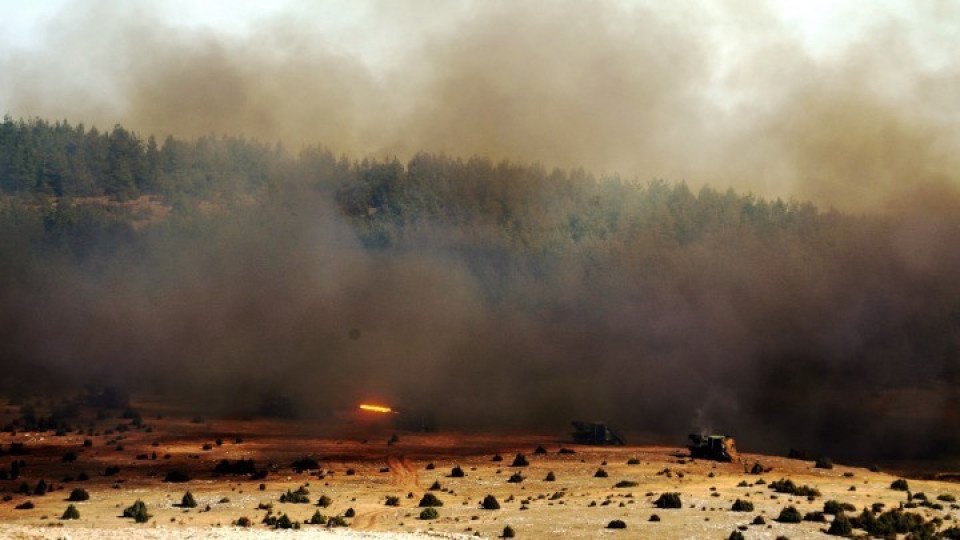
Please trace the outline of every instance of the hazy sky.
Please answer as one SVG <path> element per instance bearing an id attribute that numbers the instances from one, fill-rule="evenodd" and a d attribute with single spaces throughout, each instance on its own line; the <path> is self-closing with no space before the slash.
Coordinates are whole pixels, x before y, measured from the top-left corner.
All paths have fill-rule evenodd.
<path id="1" fill-rule="evenodd" d="M 33 2 L 0 0 L 3 17 L 0 47 L 0 113 L 68 120 L 108 128 L 119 122 L 143 134 L 195 136 L 211 133 L 246 133 L 268 141 L 282 140 L 292 149 L 316 143 L 357 156 L 407 156 L 419 150 L 464 155 L 481 154 L 648 179 L 656 177 L 751 190 L 768 196 L 801 197 L 850 209 L 883 207 L 906 191 L 939 194 L 944 186 L 955 191 L 960 118 L 960 3 L 945 0 L 893 1 L 764 0 L 591 2 L 530 0 L 518 1 L 334 0 L 321 2 L 52 0 Z"/>

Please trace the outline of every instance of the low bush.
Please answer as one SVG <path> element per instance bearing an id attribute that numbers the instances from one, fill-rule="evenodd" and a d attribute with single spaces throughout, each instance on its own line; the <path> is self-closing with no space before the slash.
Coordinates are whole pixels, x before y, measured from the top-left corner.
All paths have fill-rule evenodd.
<path id="1" fill-rule="evenodd" d="M 418 507 L 439 507 L 443 506 L 443 502 L 438 499 L 433 493 L 426 493 L 419 502 Z"/>
<path id="2" fill-rule="evenodd" d="M 638 482 L 629 480 L 624 480 L 617 482 L 614 487 L 617 488 L 626 488 L 635 487 L 639 485 Z"/>
<path id="3" fill-rule="evenodd" d="M 309 524 L 318 525 L 326 524 L 327 520 L 325 516 L 317 510 L 311 517 L 309 520 Z"/>
<path id="4" fill-rule="evenodd" d="M 517 454 L 513 461 L 511 465 L 513 467 L 524 467 L 529 465 L 527 458 L 522 454 Z"/>
<path id="5" fill-rule="evenodd" d="M 344 527 L 348 526 L 346 519 L 340 515 L 336 515 L 328 518 L 326 526 L 329 528 Z"/>
<path id="6" fill-rule="evenodd" d="M 733 504 L 730 511 L 739 512 L 752 512 L 754 509 L 754 504 L 749 501 L 742 500 L 738 498 Z"/>
<path id="7" fill-rule="evenodd" d="M 543 455 L 547 454 L 547 450 L 541 445 L 537 445 L 539 446 L 534 450 L 533 454 L 536 455 Z"/>
<path id="8" fill-rule="evenodd" d="M 502 538 L 514 538 L 516 534 L 513 528 L 509 526 L 505 526 L 502 532 L 501 537 Z"/>
<path id="9" fill-rule="evenodd" d="M 678 509 L 683 507 L 679 493 L 674 492 L 672 493 L 662 493 L 658 499 L 654 503 L 657 508 L 666 509 Z"/>
<path id="10" fill-rule="evenodd" d="M 803 520 L 813 522 L 826 522 L 825 513 L 818 511 L 811 511 L 813 512 L 808 512 L 804 515 Z"/>
<path id="11" fill-rule="evenodd" d="M 70 504 L 66 509 L 61 517 L 62 520 L 75 520 L 80 519 L 80 514 L 78 510 L 74 504 Z"/>
<path id="12" fill-rule="evenodd" d="M 626 523 L 621 520 L 612 520 L 607 524 L 606 529 L 626 529 Z"/>
<path id="13" fill-rule="evenodd" d="M 554 482 L 556 479 L 554 472 L 550 471 L 550 473 L 549 471 L 544 479 L 544 481 L 549 482 Z"/>
<path id="14" fill-rule="evenodd" d="M 728 540 L 744 540 L 744 536 L 740 531 L 736 530 L 735 530 L 728 536 Z"/>
<path id="15" fill-rule="evenodd" d="M 826 469 L 833 469 L 834 465 L 831 459 L 827 457 L 818 457 L 815 462 L 815 468 Z"/>
<path id="16" fill-rule="evenodd" d="M 785 523 L 799 523 L 802 521 L 802 517 L 800 513 L 796 508 L 792 506 L 788 506 L 781 511 L 777 519 L 778 522 Z"/>
<path id="17" fill-rule="evenodd" d="M 522 483 L 525 478 L 519 472 L 515 472 L 508 478 L 507 482 L 510 483 Z"/>
<path id="18" fill-rule="evenodd" d="M 395 506 L 393 507 L 399 506 L 400 499 L 398 496 L 388 495 L 390 496 L 386 496 L 386 500 L 385 502 L 386 506 Z"/>
<path id="19" fill-rule="evenodd" d="M 602 468 L 598 468 L 594 475 L 595 478 L 604 478 L 608 477 L 608 473 Z"/>
<path id="20" fill-rule="evenodd" d="M 250 474 L 255 475 L 257 472 L 255 468 L 254 460 L 250 459 L 242 459 L 232 462 L 227 459 L 221 459 L 214 468 L 214 473 L 224 475 L 243 475 Z M 263 472 L 263 477 L 265 477 L 267 473 Z M 260 478 L 252 478 L 256 479 Z"/>
<path id="21" fill-rule="evenodd" d="M 459 465 L 455 466 L 451 469 L 450 477 L 457 478 L 461 478 L 465 476 L 465 474 L 462 468 Z"/>
<path id="22" fill-rule="evenodd" d="M 67 499 L 68 501 L 75 502 L 80 502 L 90 500 L 90 496 L 86 489 L 80 488 L 75 488 L 71 490 L 71 491 Z"/>
<path id="23" fill-rule="evenodd" d="M 640 465 L 641 461 L 637 458 L 629 458 L 626 464 L 629 465 Z"/>
<path id="24" fill-rule="evenodd" d="M 332 503 L 332 499 L 326 495 L 322 495 L 318 500 L 317 502 L 317 506 L 325 508 L 330 506 Z"/>
<path id="25" fill-rule="evenodd" d="M 180 507 L 185 508 L 197 508 L 197 503 L 192 493 L 188 491 L 183 496 L 181 500 Z"/>
<path id="26" fill-rule="evenodd" d="M 427 520 L 438 519 L 439 515 L 436 509 L 432 507 L 428 507 L 421 511 L 419 519 L 423 520 Z"/>
<path id="27" fill-rule="evenodd" d="M 145 523 L 152 517 L 148 512 L 146 505 L 143 501 L 138 499 L 134 504 L 128 507 L 123 510 L 122 516 L 126 518 L 133 518 L 136 523 Z"/>
<path id="28" fill-rule="evenodd" d="M 306 487 L 301 485 L 296 491 L 291 491 L 288 489 L 286 493 L 280 496 L 280 503 L 306 504 L 310 504 L 309 491 Z"/>
<path id="29" fill-rule="evenodd" d="M 291 466 L 297 473 L 301 473 L 308 470 L 316 470 L 320 468 L 319 463 L 314 459 L 306 457 L 298 459 L 292 462 Z"/>
<path id="30" fill-rule="evenodd" d="M 442 487 L 439 481 L 434 481 L 434 482 L 428 489 L 431 491 L 438 491 L 442 489 Z"/>
<path id="31" fill-rule="evenodd" d="M 15 506 L 15 509 L 20 510 L 26 510 L 33 509 L 35 506 L 33 502 L 28 500 Z"/>
<path id="32" fill-rule="evenodd" d="M 902 491 L 908 491 L 909 487 L 908 482 L 904 479 L 898 479 L 891 483 L 890 488 L 895 490 Z"/>
<path id="33" fill-rule="evenodd" d="M 851 520 L 841 511 L 835 514 L 836 515 L 833 521 L 827 531 L 827 534 L 835 536 L 850 536 L 853 531 L 853 526 Z"/>
<path id="34" fill-rule="evenodd" d="M 819 490 L 805 485 L 799 486 L 795 485 L 793 481 L 788 479 L 782 479 L 777 481 L 770 483 L 770 488 L 777 492 L 805 497 L 815 497 L 820 496 Z"/>
<path id="35" fill-rule="evenodd" d="M 823 513 L 831 515 L 836 515 L 842 512 L 852 512 L 856 511 L 856 507 L 849 503 L 844 503 L 834 500 L 829 500 L 824 503 Z"/>
<path id="36" fill-rule="evenodd" d="M 484 498 L 481 504 L 481 508 L 485 510 L 500 510 L 500 505 L 495 496 L 488 494 Z"/>

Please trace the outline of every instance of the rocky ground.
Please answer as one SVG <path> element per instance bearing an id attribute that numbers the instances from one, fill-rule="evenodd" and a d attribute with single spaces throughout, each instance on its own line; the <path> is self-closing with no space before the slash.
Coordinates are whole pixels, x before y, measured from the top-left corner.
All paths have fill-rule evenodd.
<path id="1" fill-rule="evenodd" d="M 599 447 L 575 445 L 557 437 L 509 434 L 403 433 L 392 443 L 390 425 L 345 422 L 341 430 L 295 421 L 206 419 L 177 414 L 149 404 L 138 404 L 139 418 L 123 418 L 119 410 L 64 433 L 27 431 L 0 434 L 0 536 L 12 538 L 243 538 L 265 536 L 405 538 L 423 536 L 497 538 L 509 526 L 519 538 L 727 538 L 736 530 L 746 538 L 823 538 L 834 516 L 788 524 L 776 520 L 789 505 L 813 519 L 830 499 L 852 505 L 851 517 L 879 502 L 878 513 L 903 505 L 926 520 L 940 519 L 935 528 L 943 533 L 955 525 L 960 509 L 952 499 L 960 495 L 960 485 L 944 481 L 908 479 L 908 492 L 890 488 L 898 476 L 851 467 L 816 468 L 814 462 L 744 453 L 739 464 L 690 459 L 685 449 L 673 447 Z M 240 459 L 252 459 L 258 475 L 215 473 L 221 459 L 235 465 Z M 812 497 L 776 492 L 770 484 L 783 478 L 820 492 Z M 431 493 L 442 503 L 435 519 L 421 519 L 421 499 Z M 150 518 L 143 524 L 121 514 L 138 499 L 145 503 Z M 681 508 L 658 508 L 656 502 L 663 493 L 679 493 Z M 286 515 L 299 529 L 281 530 L 263 522 Z M 88 491 L 89 500 L 73 502 L 66 500 L 77 487 Z M 79 509 L 79 520 L 60 519 L 69 504 Z M 740 512 L 731 510 L 736 500 L 752 503 L 754 509 Z M 195 497 L 196 508 L 179 506 L 187 490 Z M 492 494 L 500 509 L 481 509 L 481 502 Z M 307 502 L 288 502 L 287 493 L 299 490 Z M 344 527 L 327 526 L 334 516 L 343 516 Z M 517 454 L 523 454 L 529 465 L 512 466 Z M 758 475 L 748 471 L 756 462 L 768 470 Z M 22 462 L 17 479 L 10 479 L 14 462 Z M 319 512 L 328 524 L 307 523 Z M 16 417 L 17 407 L 6 407 L 6 420 Z M 625 529 L 607 528 L 615 519 L 623 522 Z M 306 467 L 298 472 L 292 465 L 300 459 Z M 328 506 L 317 506 L 322 496 L 330 499 Z M 395 505 L 387 505 L 388 497 L 397 497 Z M 29 501 L 34 508 L 17 509 Z M 41 479 L 49 489 L 38 490 Z M 464 476 L 451 474 L 456 466 Z"/>

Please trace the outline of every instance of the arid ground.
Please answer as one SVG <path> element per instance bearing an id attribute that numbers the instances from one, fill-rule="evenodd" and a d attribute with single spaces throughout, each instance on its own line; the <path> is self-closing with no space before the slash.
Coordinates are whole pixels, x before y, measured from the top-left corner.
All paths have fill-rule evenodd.
<path id="1" fill-rule="evenodd" d="M 201 418 L 173 411 L 153 402 L 134 403 L 140 417 L 116 411 L 96 417 L 92 408 L 74 430 L 65 433 L 20 431 L 0 433 L 0 468 L 8 479 L 0 481 L 0 538 L 203 538 L 340 535 L 387 538 L 423 535 L 446 537 L 499 537 L 509 525 L 519 538 L 577 537 L 664 538 L 727 538 L 740 527 L 745 538 L 822 538 L 834 517 L 827 514 L 825 521 L 777 522 L 781 510 L 792 505 L 803 515 L 824 510 L 824 502 L 834 500 L 856 506 L 855 515 L 879 502 L 887 510 L 910 502 L 908 509 L 928 519 L 941 518 L 940 531 L 952 528 L 960 513 L 951 496 L 960 495 L 960 485 L 946 481 L 908 479 L 910 494 L 924 493 L 925 500 L 890 487 L 898 476 L 838 464 L 830 469 L 815 467 L 815 462 L 743 453 L 740 464 L 690 459 L 684 447 L 574 445 L 563 435 L 412 433 L 394 430 L 387 420 L 345 416 L 327 424 L 293 420 Z M 821 495 L 812 498 L 775 492 L 770 484 L 782 478 L 817 489 Z M 251 459 L 259 475 L 215 473 L 221 459 L 235 465 L 240 459 Z M 436 519 L 420 519 L 420 500 L 431 492 L 443 503 Z M 61 519 L 73 489 L 85 488 L 90 500 L 73 503 L 81 516 L 76 520 Z M 140 525 L 120 514 L 138 499 L 144 502 L 151 517 Z M 327 518 L 347 515 L 345 528 L 306 523 L 318 512 Z M 263 523 L 266 516 L 280 517 L 286 514 L 300 530 L 280 530 Z M 682 509 L 656 508 L 661 493 L 680 493 Z M 307 503 L 281 502 L 280 498 L 303 487 Z M 730 510 L 737 499 L 753 503 L 753 511 L 738 512 Z M 489 511 L 480 507 L 487 494 L 495 497 L 501 508 Z M 196 508 L 178 506 L 187 490 L 196 498 Z M 18 407 L 6 406 L 4 423 L 17 416 Z M 512 467 L 516 454 L 524 454 L 530 465 Z M 18 479 L 9 479 L 13 463 L 22 461 Z M 747 470 L 757 462 L 768 471 L 753 475 Z M 612 520 L 621 520 L 626 529 L 606 528 Z M 51 489 L 40 495 L 36 486 L 42 479 Z M 298 472 L 292 464 L 300 459 L 306 468 Z M 321 497 L 330 498 L 328 507 L 317 506 Z M 397 497 L 396 507 L 385 504 L 389 496 Z M 519 482 L 507 481 L 516 472 L 524 478 Z M 244 517 L 249 519 L 249 528 L 236 525 Z M 465 476 L 451 476 L 458 465 Z M 34 508 L 16 509 L 29 500 Z"/>

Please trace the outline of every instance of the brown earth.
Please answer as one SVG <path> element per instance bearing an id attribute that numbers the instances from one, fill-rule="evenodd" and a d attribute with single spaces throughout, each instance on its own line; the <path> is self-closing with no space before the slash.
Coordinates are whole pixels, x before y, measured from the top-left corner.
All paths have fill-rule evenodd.
<path id="1" fill-rule="evenodd" d="M 774 521 L 783 507 L 793 505 L 802 513 L 823 509 L 823 502 L 832 499 L 850 503 L 861 509 L 881 501 L 888 509 L 906 502 L 906 493 L 889 489 L 896 476 L 837 464 L 833 469 L 816 469 L 813 462 L 742 453 L 743 463 L 721 463 L 689 459 L 684 448 L 657 446 L 594 447 L 570 444 L 564 437 L 509 433 L 400 433 L 397 443 L 387 444 L 394 431 L 386 421 L 365 421 L 365 417 L 341 418 L 328 424 L 300 421 L 209 419 L 197 423 L 158 404 L 139 403 L 145 427 L 118 432 L 116 426 L 131 421 L 114 417 L 80 422 L 85 432 L 0 434 L 0 448 L 7 451 L 11 442 L 23 442 L 28 452 L 25 456 L 0 455 L 0 468 L 7 470 L 16 458 L 27 462 L 19 479 L 0 481 L 0 493 L 10 498 L 0 504 L 0 537 L 21 538 L 153 538 L 252 537 L 264 535 L 404 537 L 403 533 L 449 537 L 497 537 L 508 524 L 520 538 L 576 537 L 583 538 L 726 538 L 741 525 L 745 538 L 822 538 L 829 523 L 782 524 Z M 264 480 L 252 480 L 247 476 L 216 476 L 213 471 L 218 460 L 254 459 L 257 468 L 269 470 Z M 782 477 L 817 488 L 823 495 L 813 500 L 774 493 L 767 484 Z M 931 501 L 944 494 L 960 496 L 960 485 L 942 480 L 909 480 L 912 492 L 924 492 Z M 260 523 L 269 512 L 257 508 L 261 504 L 273 504 L 273 515 L 285 514 L 302 525 L 300 531 L 276 532 Z M 434 492 L 443 503 L 437 520 L 420 520 L 418 502 L 435 481 L 442 487 Z M 354 508 L 348 528 L 332 531 L 320 525 L 302 524 L 318 510 L 326 516 L 341 515 Z M 90 501 L 75 503 L 82 517 L 75 521 L 61 520 L 69 492 L 78 486 L 90 491 Z M 152 517 L 145 525 L 120 517 L 123 509 L 139 498 L 145 502 Z M 945 503 L 943 511 L 922 507 L 913 509 L 927 518 L 941 517 L 949 528 L 960 515 L 958 508 Z M 662 492 L 680 492 L 683 509 L 657 509 L 653 503 Z M 304 485 L 309 492 L 310 504 L 279 503 L 279 495 Z M 23 481 L 33 488 L 41 478 L 57 487 L 43 496 L 14 493 Z M 305 456 L 318 460 L 321 470 L 294 472 L 290 463 Z M 185 472 L 193 479 L 185 483 L 164 483 L 165 474 L 173 470 Z M 188 489 L 196 498 L 199 507 L 187 510 L 176 506 Z M 501 510 L 481 510 L 479 504 L 488 493 L 497 497 Z M 737 498 L 754 502 L 753 512 L 733 512 L 730 507 Z M 773 470 L 760 475 L 747 474 L 745 467 L 757 462 Z M 526 467 L 510 467 L 516 453 L 524 453 L 531 463 Z M 246 530 L 231 525 L 243 515 L 254 524 Z M 625 531 L 605 528 L 615 518 L 627 523 Z M 325 509 L 314 504 L 322 494 L 334 501 Z M 467 473 L 462 479 L 448 476 L 456 464 Z M 399 496 L 399 507 L 385 506 L 386 496 Z M 62 462 L 62 456 L 71 451 L 79 455 L 75 462 Z M 19 510 L 14 507 L 28 500 L 36 504 L 34 509 Z M 17 414 L 15 407 L 6 407 L 4 423 Z M 520 483 L 506 482 L 518 470 L 525 479 Z M 634 487 L 614 488 L 622 480 L 637 482 Z M 116 476 L 103 475 L 109 466 L 120 467 Z M 752 525 L 755 516 L 763 516 L 767 524 Z M 546 455 L 532 453 L 539 444 L 547 449 Z M 75 480 L 82 471 L 91 477 L 86 481 Z M 554 472 L 557 481 L 544 481 L 548 472 Z M 575 451 L 571 454 L 557 453 L 562 447 Z M 503 462 L 492 461 L 495 454 L 503 455 Z M 594 476 L 601 467 L 609 476 Z M 648 521 L 656 513 L 660 522 Z M 627 465 L 635 457 L 640 464 Z"/>

